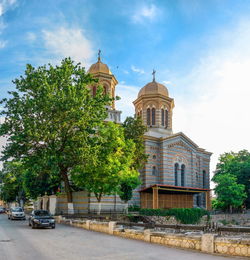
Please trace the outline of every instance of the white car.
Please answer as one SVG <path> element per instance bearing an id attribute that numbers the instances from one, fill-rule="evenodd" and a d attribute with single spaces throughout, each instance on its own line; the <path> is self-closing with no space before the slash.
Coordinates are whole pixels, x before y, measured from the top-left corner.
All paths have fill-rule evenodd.
<path id="1" fill-rule="evenodd" d="M 10 209 L 8 213 L 8 219 L 15 220 L 13 219 L 18 219 L 25 220 L 26 218 L 25 214 L 22 208 L 20 207 L 14 207 L 10 208 Z"/>

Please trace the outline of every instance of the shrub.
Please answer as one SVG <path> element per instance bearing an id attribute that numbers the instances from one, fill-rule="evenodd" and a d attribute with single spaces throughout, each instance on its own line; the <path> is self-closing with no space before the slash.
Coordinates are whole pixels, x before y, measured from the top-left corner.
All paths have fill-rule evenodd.
<path id="1" fill-rule="evenodd" d="M 136 205 L 130 205 L 128 208 L 128 210 L 129 212 L 138 211 L 140 210 L 140 207 Z"/>
<path id="2" fill-rule="evenodd" d="M 173 216 L 179 221 L 183 224 L 194 224 L 199 223 L 200 220 L 202 216 L 207 215 L 209 220 L 209 218 L 210 216 L 208 211 L 198 208 L 176 208 L 172 209 L 142 209 L 138 212 L 142 215 L 151 216 Z"/>

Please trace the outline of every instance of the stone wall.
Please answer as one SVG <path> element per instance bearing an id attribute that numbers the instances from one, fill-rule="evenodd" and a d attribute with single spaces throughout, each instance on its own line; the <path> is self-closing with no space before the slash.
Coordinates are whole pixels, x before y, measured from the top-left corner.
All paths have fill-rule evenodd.
<path id="1" fill-rule="evenodd" d="M 230 255 L 239 256 L 250 256 L 250 239 L 244 238 L 229 238 L 217 237 L 215 240 L 215 252 L 218 253 Z"/>
<path id="2" fill-rule="evenodd" d="M 141 240 L 162 245 L 195 250 L 213 254 L 213 253 L 217 253 L 225 255 L 243 256 L 250 257 L 250 238 L 242 238 L 224 237 L 220 237 L 215 234 L 197 234 L 193 233 L 179 234 L 175 234 L 164 232 L 156 232 L 153 230 L 145 229 L 147 230 L 128 229 L 117 225 L 116 222 L 105 222 L 85 220 L 71 220 L 58 216 L 56 219 L 58 223 L 67 224 L 85 229 L 109 234 L 131 239 Z"/>
<path id="3" fill-rule="evenodd" d="M 221 223 L 231 224 L 235 225 L 236 224 L 244 226 L 250 226 L 250 212 L 246 214 L 221 214 L 211 215 L 211 220 L 212 222 Z"/>

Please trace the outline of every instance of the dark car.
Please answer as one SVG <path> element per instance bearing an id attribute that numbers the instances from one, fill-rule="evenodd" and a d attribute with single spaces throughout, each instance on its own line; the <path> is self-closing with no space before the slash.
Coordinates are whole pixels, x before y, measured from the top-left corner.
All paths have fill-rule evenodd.
<path id="1" fill-rule="evenodd" d="M 0 214 L 5 213 L 5 208 L 1 207 L 0 208 Z"/>
<path id="2" fill-rule="evenodd" d="M 55 227 L 55 220 L 50 213 L 46 210 L 33 210 L 29 218 L 29 226 L 33 227 L 31 228 L 46 227 L 51 227 L 53 230 Z"/>

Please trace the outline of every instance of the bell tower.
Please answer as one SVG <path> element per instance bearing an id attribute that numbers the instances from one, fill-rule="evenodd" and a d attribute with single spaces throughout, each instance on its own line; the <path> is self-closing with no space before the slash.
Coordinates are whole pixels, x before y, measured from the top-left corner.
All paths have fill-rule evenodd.
<path id="1" fill-rule="evenodd" d="M 136 116 L 141 116 L 142 120 L 147 127 L 149 131 L 145 134 L 157 137 L 164 137 L 172 135 L 173 131 L 172 130 L 172 114 L 174 106 L 174 101 L 169 95 L 167 88 L 162 84 L 158 83 L 155 79 L 155 73 L 157 72 L 153 69 L 153 77 L 152 82 L 147 84 L 139 91 L 137 99 L 133 103 L 135 107 L 135 112 Z"/>
<path id="2" fill-rule="evenodd" d="M 108 66 L 101 61 L 101 50 L 99 50 L 98 53 L 98 58 L 97 62 L 91 65 L 88 71 L 88 73 L 92 74 L 94 77 L 98 79 L 98 83 L 92 86 L 91 90 L 94 96 L 95 95 L 97 88 L 98 85 L 102 85 L 104 89 L 104 93 L 105 95 L 109 95 L 113 100 L 111 106 L 107 107 L 108 112 L 108 116 L 107 121 L 113 121 L 119 123 L 120 123 L 121 118 L 120 117 L 121 113 L 122 112 L 115 109 L 115 97 L 116 97 L 115 93 L 115 89 L 118 82 L 117 80 L 110 70 Z"/>

